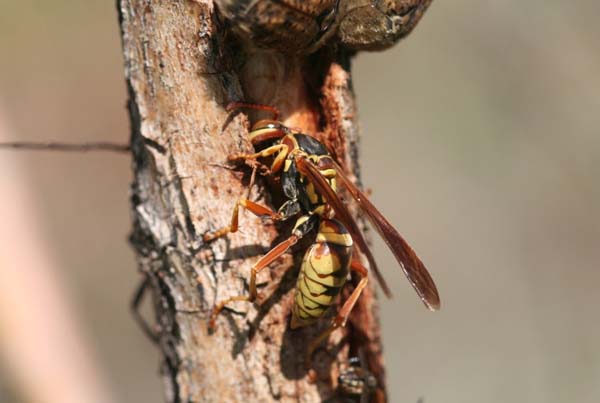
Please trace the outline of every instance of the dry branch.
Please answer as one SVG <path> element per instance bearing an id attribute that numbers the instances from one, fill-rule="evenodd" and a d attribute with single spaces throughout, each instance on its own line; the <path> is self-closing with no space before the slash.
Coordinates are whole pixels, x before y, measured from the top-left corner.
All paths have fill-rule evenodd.
<path id="1" fill-rule="evenodd" d="M 241 100 L 278 106 L 287 125 L 320 135 L 341 162 L 357 175 L 357 131 L 355 103 L 351 88 L 348 55 L 326 51 L 304 58 L 246 49 L 222 32 L 211 1 L 161 0 L 119 0 L 119 6 L 129 97 L 134 178 L 132 189 L 133 242 L 140 270 L 147 276 L 155 308 L 158 342 L 165 358 L 162 370 L 168 402 L 303 402 L 338 401 L 336 387 L 338 372 L 347 365 L 348 357 L 362 351 L 379 382 L 378 401 L 385 398 L 376 305 L 372 288 L 364 294 L 347 328 L 333 333 L 328 349 L 318 350 L 314 358 L 321 381 L 309 383 L 303 363 L 308 343 L 328 325 L 327 319 L 317 326 L 291 331 L 289 327 L 290 308 L 297 271 L 293 256 L 287 256 L 259 277 L 264 298 L 260 307 L 241 303 L 219 317 L 217 331 L 211 335 L 207 328 L 207 316 L 216 301 L 246 291 L 250 265 L 288 230 L 243 214 L 240 232 L 208 244 L 201 243 L 202 234 L 227 224 L 235 201 L 244 193 L 249 171 L 227 167 L 227 155 L 250 151 L 245 114 L 230 115 L 223 109 L 229 102 Z M 262 180 L 251 197 L 268 204 L 269 184 Z"/>

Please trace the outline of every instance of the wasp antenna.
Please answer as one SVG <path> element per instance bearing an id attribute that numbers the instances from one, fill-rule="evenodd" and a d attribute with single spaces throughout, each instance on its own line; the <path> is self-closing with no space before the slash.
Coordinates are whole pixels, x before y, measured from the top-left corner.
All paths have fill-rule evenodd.
<path id="1" fill-rule="evenodd" d="M 234 110 L 243 108 L 248 109 L 258 110 L 265 111 L 272 113 L 272 120 L 278 121 L 280 114 L 278 109 L 274 107 L 266 105 L 261 104 L 257 104 L 242 102 L 232 102 L 227 105 L 225 109 L 229 112 Z"/>

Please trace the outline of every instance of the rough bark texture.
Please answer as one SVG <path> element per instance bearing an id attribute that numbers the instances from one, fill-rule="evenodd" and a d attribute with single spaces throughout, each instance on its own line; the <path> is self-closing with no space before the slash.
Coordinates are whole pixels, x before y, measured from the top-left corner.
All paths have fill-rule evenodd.
<path id="1" fill-rule="evenodd" d="M 363 354 L 380 384 L 375 398 L 381 402 L 385 395 L 378 322 L 373 288 L 366 290 L 346 329 L 334 332 L 326 349 L 316 351 L 315 365 L 320 381 L 310 383 L 303 362 L 308 343 L 329 325 L 325 318 L 319 325 L 292 331 L 288 326 L 299 253 L 287 255 L 259 275 L 260 292 L 265 296 L 258 305 L 239 303 L 219 316 L 215 333 L 207 331 L 207 317 L 216 301 L 246 292 L 250 265 L 291 230 L 288 225 L 277 226 L 242 213 L 239 232 L 203 245 L 202 234 L 228 224 L 234 203 L 245 192 L 249 174 L 246 168 L 233 169 L 227 165 L 227 155 L 253 149 L 247 139 L 248 122 L 243 113 L 228 114 L 224 109 L 229 102 L 241 100 L 279 106 L 283 122 L 317 135 L 331 148 L 337 158 L 356 174 L 357 124 L 347 56 L 326 51 L 304 59 L 242 48 L 220 27 L 211 1 L 161 0 L 119 0 L 119 7 L 131 114 L 134 181 L 132 188 L 133 243 L 141 272 L 147 277 L 156 315 L 158 343 L 164 355 L 162 370 L 168 402 L 303 402 L 338 401 L 337 376 L 347 365 L 349 355 Z M 261 179 L 250 197 L 260 202 L 276 204 L 276 193 Z"/>

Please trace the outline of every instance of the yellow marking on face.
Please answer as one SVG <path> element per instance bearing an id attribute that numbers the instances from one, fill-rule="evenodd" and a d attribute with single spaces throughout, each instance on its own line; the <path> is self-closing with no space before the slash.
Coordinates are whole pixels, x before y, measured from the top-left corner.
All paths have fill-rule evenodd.
<path id="1" fill-rule="evenodd" d="M 291 167 L 292 161 L 291 159 L 286 159 L 286 161 L 284 163 L 284 170 L 285 172 L 289 171 L 290 167 Z"/>

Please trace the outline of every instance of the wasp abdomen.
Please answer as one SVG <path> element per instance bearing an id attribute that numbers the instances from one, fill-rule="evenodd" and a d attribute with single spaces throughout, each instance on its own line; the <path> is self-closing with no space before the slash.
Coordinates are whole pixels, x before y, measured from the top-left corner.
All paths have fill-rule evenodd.
<path id="1" fill-rule="evenodd" d="M 315 242 L 306 250 L 301 266 L 296 289 L 291 326 L 295 328 L 313 323 L 317 319 L 323 316 L 327 309 L 334 303 L 335 299 L 340 292 L 346 281 L 351 260 L 353 240 L 347 230 L 339 221 L 322 219 Z"/>

